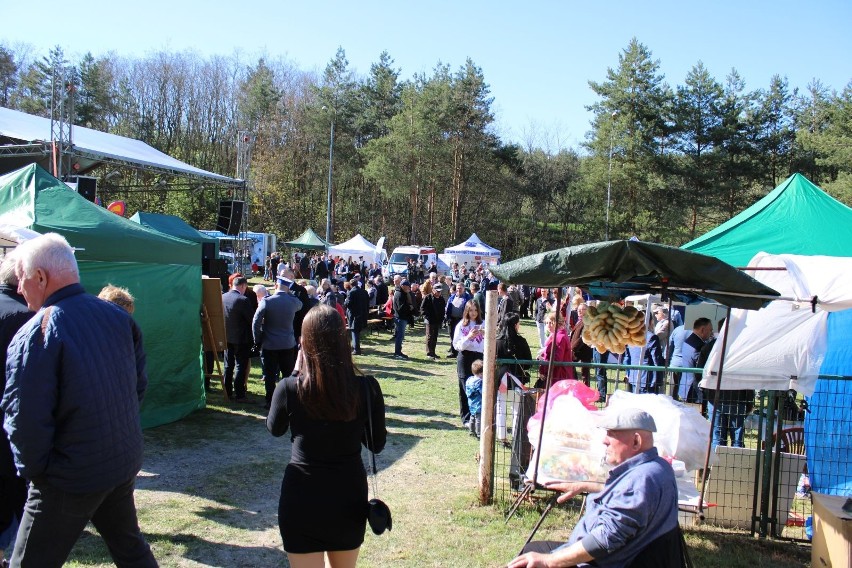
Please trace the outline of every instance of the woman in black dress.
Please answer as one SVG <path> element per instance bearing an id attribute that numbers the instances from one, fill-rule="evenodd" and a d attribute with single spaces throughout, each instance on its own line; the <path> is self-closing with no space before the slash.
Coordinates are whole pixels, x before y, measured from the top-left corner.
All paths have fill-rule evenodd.
<path id="1" fill-rule="evenodd" d="M 377 453 L 381 452 L 386 443 L 385 407 L 380 386 L 374 377 L 356 375 L 346 330 L 338 312 L 329 306 L 319 305 L 309 311 L 303 323 L 301 348 L 295 374 L 277 383 L 266 425 L 275 437 L 290 431 L 292 443 L 290 462 L 285 469 L 278 511 L 280 532 L 291 568 L 323 568 L 326 557 L 331 568 L 354 568 L 365 533 L 367 509 L 367 479 L 361 456 L 361 443 Z M 368 437 L 367 397 L 369 392 L 373 434 Z"/>

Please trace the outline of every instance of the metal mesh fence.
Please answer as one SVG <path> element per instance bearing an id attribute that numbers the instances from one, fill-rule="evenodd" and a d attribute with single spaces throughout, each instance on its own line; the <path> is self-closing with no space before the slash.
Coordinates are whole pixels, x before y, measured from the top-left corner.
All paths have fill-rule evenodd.
<path id="1" fill-rule="evenodd" d="M 791 391 L 720 391 L 712 433 L 712 450 L 716 457 L 703 480 L 701 471 L 692 472 L 694 485 L 699 491 L 704 480 L 706 506 L 702 518 L 684 508 L 680 522 L 686 526 L 714 525 L 764 536 L 801 540 L 809 538 L 807 530 L 811 513 L 811 482 L 815 476 L 821 491 L 837 494 L 852 494 L 849 460 L 852 442 L 848 416 L 852 403 L 852 378 L 822 377 L 816 394 L 807 400 Z M 527 437 L 526 422 L 535 411 L 536 403 L 543 391 L 534 389 L 526 392 L 510 392 L 497 403 L 493 490 L 495 502 L 506 512 L 520 501 L 550 497 L 549 491 L 537 487 L 530 495 L 523 490 L 535 464 L 531 463 L 532 448 Z M 630 390 L 625 368 L 611 366 L 590 371 L 590 385 L 609 395 L 618 390 Z M 687 404 L 696 404 L 708 418 L 713 416 L 714 392 L 697 390 L 689 395 Z M 659 373 L 655 391 L 670 395 L 677 390 L 677 375 Z M 596 405 L 604 407 L 604 396 Z"/>

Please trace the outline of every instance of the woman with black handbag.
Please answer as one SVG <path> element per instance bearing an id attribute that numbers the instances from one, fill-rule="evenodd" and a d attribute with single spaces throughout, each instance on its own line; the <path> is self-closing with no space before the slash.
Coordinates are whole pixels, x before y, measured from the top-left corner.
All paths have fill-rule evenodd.
<path id="1" fill-rule="evenodd" d="M 374 377 L 356 375 L 346 329 L 338 312 L 329 306 L 319 305 L 309 311 L 303 323 L 301 347 L 295 373 L 277 384 L 266 426 L 275 437 L 290 431 L 292 440 L 291 459 L 285 470 L 279 504 L 279 527 L 290 566 L 294 568 L 354 568 L 364 536 L 368 516 L 367 479 L 361 456 L 361 443 L 377 454 L 386 444 L 385 406 L 380 386 Z"/>

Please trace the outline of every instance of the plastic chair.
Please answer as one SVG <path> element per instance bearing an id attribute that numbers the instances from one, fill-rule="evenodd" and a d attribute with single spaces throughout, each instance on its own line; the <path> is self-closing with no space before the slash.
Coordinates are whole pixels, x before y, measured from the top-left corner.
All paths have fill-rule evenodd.
<path id="1" fill-rule="evenodd" d="M 792 427 L 781 430 L 780 451 L 800 455 L 805 455 L 804 431 L 804 427 Z"/>

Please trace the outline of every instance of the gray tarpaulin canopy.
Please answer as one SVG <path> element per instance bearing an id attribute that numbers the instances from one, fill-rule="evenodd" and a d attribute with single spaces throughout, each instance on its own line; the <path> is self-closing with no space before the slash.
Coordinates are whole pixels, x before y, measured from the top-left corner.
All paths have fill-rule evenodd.
<path id="1" fill-rule="evenodd" d="M 325 250 L 331 245 L 320 237 L 310 228 L 307 228 L 298 238 L 284 243 L 291 248 L 313 250 Z"/>
<path id="2" fill-rule="evenodd" d="M 649 292 L 669 294 L 675 299 L 687 303 L 710 300 L 736 308 L 759 309 L 780 294 L 737 269 L 713 257 L 659 244 L 630 240 L 619 240 L 579 245 L 545 252 L 520 258 L 492 268 L 491 272 L 502 281 L 544 287 L 581 286 L 594 297 L 603 299 L 622 298 L 633 294 Z"/>

